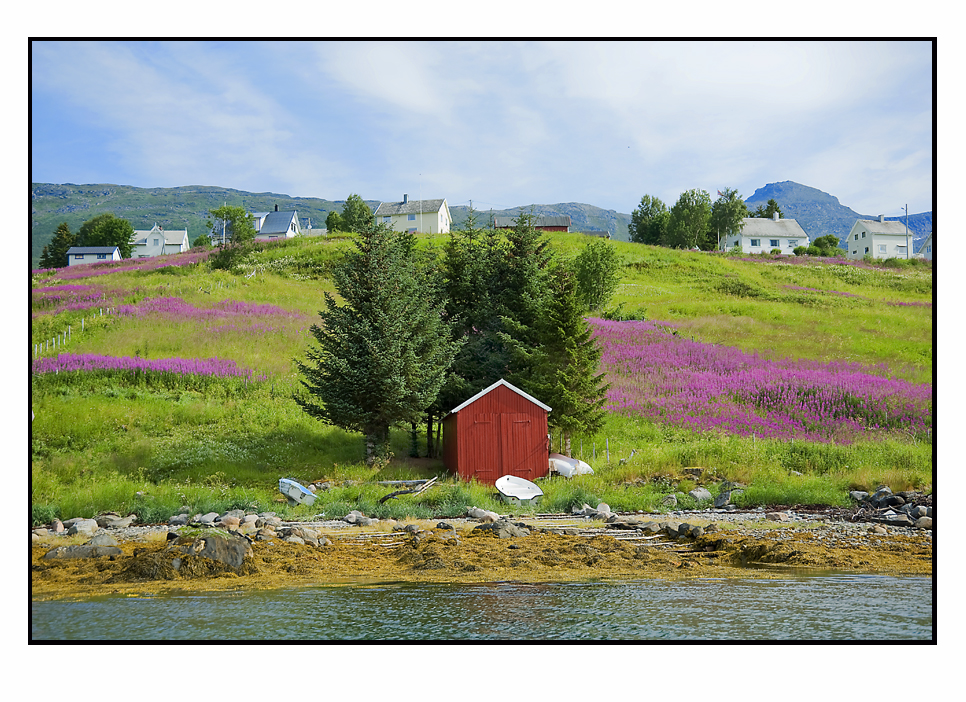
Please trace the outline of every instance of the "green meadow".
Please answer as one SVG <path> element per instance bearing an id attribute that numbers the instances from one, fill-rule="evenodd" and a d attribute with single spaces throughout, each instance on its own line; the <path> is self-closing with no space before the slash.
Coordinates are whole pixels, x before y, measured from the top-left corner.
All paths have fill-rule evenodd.
<path id="1" fill-rule="evenodd" d="M 373 467 L 363 465 L 363 437 L 321 424 L 303 413 L 291 398 L 301 392 L 295 361 L 304 358 L 324 292 L 334 293 L 329 271 L 351 243 L 350 237 L 294 239 L 264 247 L 233 272 L 212 270 L 204 260 L 189 265 L 107 272 L 98 266 L 79 278 L 76 270 L 33 272 L 31 342 L 36 359 L 67 353 L 148 359 L 227 359 L 252 373 L 247 377 L 209 378 L 116 371 L 85 371 L 31 374 L 31 498 L 33 523 L 112 511 L 137 514 L 142 522 L 164 521 L 184 509 L 193 513 L 237 508 L 274 511 L 286 517 L 341 516 L 356 508 L 371 516 L 429 518 L 461 515 L 469 505 L 507 512 L 492 487 L 456 481 L 439 461 L 425 458 L 425 428 L 417 436 L 417 457 L 408 426 L 392 433 L 393 460 Z M 900 261 L 894 265 L 860 266 L 688 252 L 614 241 L 623 262 L 623 280 L 610 304 L 609 316 L 667 322 L 683 337 L 771 357 L 859 363 L 873 373 L 919 383 L 933 383 L 933 268 Z M 599 435 L 575 438 L 571 450 L 594 467 L 594 475 L 543 480 L 541 511 L 564 511 L 605 500 L 614 510 L 661 510 L 662 497 L 675 492 L 681 506 L 690 507 L 687 492 L 700 483 L 715 495 L 722 480 L 744 484 L 737 505 L 848 504 L 850 489 L 932 489 L 932 441 L 899 434 L 845 445 L 701 434 L 635 417 L 611 414 Z M 289 507 L 276 489 L 279 477 L 332 483 L 313 507 Z M 380 504 L 379 499 L 395 489 L 377 481 L 440 477 L 436 486 L 417 497 L 404 495 Z M 589 240 L 580 234 L 553 234 L 550 241 L 560 257 L 574 257 Z M 147 302 L 177 298 L 179 308 L 145 313 Z M 420 245 L 441 255 L 445 237 L 420 237 Z M 698 482 L 682 470 L 690 466 L 706 469 Z"/>

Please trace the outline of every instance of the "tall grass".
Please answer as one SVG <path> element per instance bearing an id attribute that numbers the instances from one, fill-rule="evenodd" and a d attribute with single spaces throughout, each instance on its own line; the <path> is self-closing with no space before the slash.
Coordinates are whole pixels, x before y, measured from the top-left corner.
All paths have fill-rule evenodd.
<path id="1" fill-rule="evenodd" d="M 291 399 L 301 391 L 293 359 L 303 357 L 324 291 L 334 291 L 327 274 L 350 240 L 305 239 L 264 248 L 232 272 L 210 270 L 204 260 L 172 257 L 164 268 L 132 264 L 33 274 L 31 331 L 35 342 L 72 328 L 71 340 L 57 352 L 152 360 L 221 358 L 253 373 L 250 379 L 177 375 L 177 383 L 154 375 L 47 373 L 32 378 L 31 474 L 34 520 L 87 515 L 103 510 L 134 511 L 145 521 L 162 521 L 187 506 L 192 512 L 221 511 L 235 504 L 292 516 L 333 515 L 360 508 L 374 516 L 456 516 L 470 506 L 527 513 L 499 502 L 492 487 L 456 481 L 438 461 L 409 461 L 408 427 L 392 431 L 393 462 L 376 468 L 364 466 L 362 438 L 321 424 L 305 415 Z M 623 284 L 612 304 L 645 319 L 664 323 L 681 338 L 754 352 L 764 359 L 792 358 L 886 367 L 881 374 L 917 383 L 932 382 L 932 270 L 891 269 L 727 257 L 614 242 L 625 264 Z M 702 482 L 714 493 L 721 479 L 745 483 L 744 504 L 827 502 L 840 505 L 850 489 L 889 484 L 894 489 L 930 487 L 932 478 L 932 435 L 896 433 L 886 440 L 825 443 L 697 432 L 652 419 L 611 413 L 599 435 L 573 437 L 573 451 L 594 467 L 594 476 L 540 481 L 545 493 L 540 511 L 562 511 L 604 500 L 614 509 L 660 510 L 664 494 L 678 492 L 681 505 L 695 481 L 682 468 L 704 467 Z M 278 477 L 334 483 L 312 508 L 287 506 L 277 491 Z M 375 481 L 440 476 L 439 485 L 417 497 L 405 496 L 378 503 L 390 490 Z M 575 256 L 588 239 L 578 234 L 553 235 L 552 244 L 564 256 Z M 421 237 L 420 246 L 437 248 L 446 237 Z"/>

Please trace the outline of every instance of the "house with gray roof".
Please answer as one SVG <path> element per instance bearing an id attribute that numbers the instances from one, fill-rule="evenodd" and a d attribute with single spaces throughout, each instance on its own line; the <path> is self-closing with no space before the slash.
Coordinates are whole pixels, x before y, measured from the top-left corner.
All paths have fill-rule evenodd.
<path id="1" fill-rule="evenodd" d="M 917 257 L 929 260 L 933 260 L 933 234 L 931 231 L 926 238 L 922 242 L 917 253 Z"/>
<path id="2" fill-rule="evenodd" d="M 878 259 L 897 258 L 909 258 L 912 239 L 912 233 L 908 231 L 904 223 L 900 221 L 891 220 L 887 221 L 881 214 L 877 220 L 856 220 L 846 239 L 847 253 L 847 259 L 861 259 L 866 256 Z"/>
<path id="3" fill-rule="evenodd" d="M 416 232 L 432 234 L 448 233 L 451 228 L 452 220 L 446 199 L 410 200 L 406 193 L 401 202 L 381 202 L 374 213 L 376 223 L 384 223 L 390 225 L 395 231 L 416 233 Z"/>
<path id="4" fill-rule="evenodd" d="M 187 251 L 190 247 L 187 230 L 165 230 L 156 223 L 150 230 L 135 230 L 132 240 L 132 258 L 144 258 Z"/>
<path id="5" fill-rule="evenodd" d="M 740 232 L 722 236 L 719 247 L 722 251 L 729 251 L 739 244 L 743 253 L 768 253 L 778 248 L 783 255 L 792 255 L 796 247 L 803 246 L 807 247 L 810 243 L 809 237 L 795 219 L 781 219 L 776 211 L 771 218 L 743 218 Z"/>
<path id="6" fill-rule="evenodd" d="M 70 266 L 110 261 L 113 260 L 122 260 L 118 246 L 87 246 L 75 247 L 77 246 L 68 248 L 68 265 Z"/>
<path id="7" fill-rule="evenodd" d="M 274 210 L 267 213 L 252 213 L 256 232 L 255 240 L 266 241 L 284 238 L 291 238 L 301 234 L 301 228 L 296 211 L 279 211 L 277 203 Z"/>

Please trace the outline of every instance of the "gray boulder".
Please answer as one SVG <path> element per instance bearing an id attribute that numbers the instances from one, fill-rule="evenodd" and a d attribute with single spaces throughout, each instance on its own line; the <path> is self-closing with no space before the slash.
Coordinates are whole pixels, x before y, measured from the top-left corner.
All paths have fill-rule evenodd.
<path id="1" fill-rule="evenodd" d="M 923 516 L 916 519 L 915 526 L 922 529 L 933 530 L 933 520 L 931 517 Z"/>
<path id="2" fill-rule="evenodd" d="M 119 514 L 112 512 L 108 512 L 97 515 L 94 519 L 97 523 L 100 528 L 105 528 L 109 523 L 113 521 L 121 518 Z"/>
<path id="3" fill-rule="evenodd" d="M 113 536 L 107 533 L 102 532 L 96 534 L 88 541 L 88 545 L 97 546 L 117 546 L 117 541 Z"/>
<path id="4" fill-rule="evenodd" d="M 137 521 L 137 515 L 132 514 L 125 517 L 111 520 L 107 522 L 106 527 L 114 529 L 121 529 L 130 527 L 133 523 Z"/>
<path id="5" fill-rule="evenodd" d="M 857 502 L 863 502 L 869 497 L 869 493 L 864 491 L 860 491 L 856 490 L 849 493 L 850 498 Z"/>
<path id="6" fill-rule="evenodd" d="M 97 530 L 99 528 L 95 519 L 82 519 L 71 525 L 67 532 L 68 535 L 75 535 L 92 536 Z"/>
<path id="7" fill-rule="evenodd" d="M 700 503 L 708 501 L 712 499 L 711 493 L 705 488 L 701 487 L 697 487 L 689 492 L 688 495 L 693 498 L 696 502 Z"/>
<path id="8" fill-rule="evenodd" d="M 182 526 L 187 524 L 189 520 L 189 516 L 186 512 L 178 515 L 173 515 L 170 517 L 168 522 L 170 526 Z"/>
<path id="9" fill-rule="evenodd" d="M 491 533 L 501 539 L 529 536 L 529 529 L 521 527 L 505 519 L 501 519 L 494 522 L 482 524 L 474 528 L 472 532 Z"/>
<path id="10" fill-rule="evenodd" d="M 195 539 L 185 552 L 189 555 L 194 555 L 208 558 L 235 568 L 239 567 L 243 564 L 245 557 L 252 555 L 252 549 L 247 539 L 241 538 L 228 538 L 218 535 L 205 535 Z"/>
<path id="11" fill-rule="evenodd" d="M 677 499 L 674 494 L 670 494 L 665 496 L 662 500 L 661 505 L 669 508 L 677 506 Z"/>
<path id="12" fill-rule="evenodd" d="M 720 492 L 714 500 L 713 504 L 714 508 L 722 508 L 729 504 L 731 499 L 731 490 Z"/>

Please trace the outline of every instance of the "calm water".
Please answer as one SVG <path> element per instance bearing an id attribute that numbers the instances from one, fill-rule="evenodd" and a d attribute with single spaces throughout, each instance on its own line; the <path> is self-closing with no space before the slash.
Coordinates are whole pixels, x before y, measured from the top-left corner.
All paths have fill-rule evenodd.
<path id="1" fill-rule="evenodd" d="M 31 633 L 33 640 L 176 640 L 433 640 L 648 640 L 837 640 L 883 641 L 932 639 L 932 578 L 851 575 L 793 576 L 778 580 L 741 579 L 655 580 L 621 583 L 423 585 L 407 584 L 304 587 L 286 590 L 151 597 L 103 597 L 80 602 L 37 602 L 32 605 Z"/>

